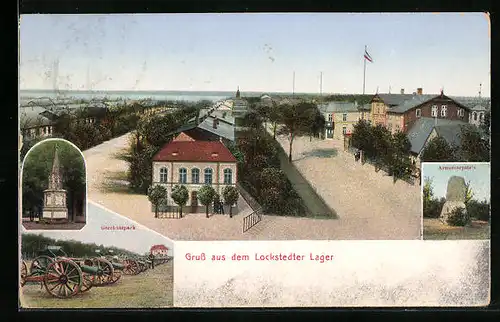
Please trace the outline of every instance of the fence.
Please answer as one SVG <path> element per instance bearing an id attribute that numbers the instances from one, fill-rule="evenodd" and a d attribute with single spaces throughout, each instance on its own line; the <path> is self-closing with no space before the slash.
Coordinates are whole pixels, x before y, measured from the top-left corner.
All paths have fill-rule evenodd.
<path id="1" fill-rule="evenodd" d="M 179 219 L 181 218 L 180 213 L 180 208 L 178 207 L 172 207 L 168 209 L 167 209 L 164 211 L 159 211 L 158 214 L 158 218 L 165 219 Z"/>
<path id="2" fill-rule="evenodd" d="M 237 183 L 236 185 L 240 193 L 240 194 L 250 207 L 254 211 L 248 215 L 243 218 L 243 234 L 250 229 L 262 220 L 262 208 L 254 198 L 245 190 L 241 184 Z"/>
<path id="3" fill-rule="evenodd" d="M 245 217 L 244 216 L 243 223 L 243 234 L 262 220 L 262 214 L 260 209 L 258 210 L 253 212 Z"/>

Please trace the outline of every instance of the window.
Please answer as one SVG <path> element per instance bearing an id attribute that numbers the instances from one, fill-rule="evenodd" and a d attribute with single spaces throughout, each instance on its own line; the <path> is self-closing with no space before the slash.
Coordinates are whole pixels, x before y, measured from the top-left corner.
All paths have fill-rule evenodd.
<path id="1" fill-rule="evenodd" d="M 480 113 L 480 120 L 483 121 L 484 121 L 484 113 Z"/>
<path id="2" fill-rule="evenodd" d="M 204 183 L 207 184 L 212 184 L 212 169 L 210 168 L 206 168 L 204 171 Z"/>
<path id="3" fill-rule="evenodd" d="M 187 170 L 184 168 L 180 168 L 179 171 L 179 183 L 183 184 L 187 183 Z"/>
<path id="4" fill-rule="evenodd" d="M 419 118 L 421 117 L 421 109 L 416 109 L 416 117 Z"/>
<path id="5" fill-rule="evenodd" d="M 342 118 L 342 119 L 344 122 L 347 121 L 347 113 L 343 113 Z"/>
<path id="6" fill-rule="evenodd" d="M 164 167 L 160 169 L 160 182 L 162 183 L 166 183 L 168 180 L 168 169 Z"/>
<path id="7" fill-rule="evenodd" d="M 195 168 L 193 168 L 191 172 L 192 176 L 192 183 L 197 184 L 199 183 L 199 178 L 200 172 L 199 174 L 199 169 Z"/>
<path id="8" fill-rule="evenodd" d="M 447 113 L 447 109 L 446 105 L 442 105 L 441 108 L 441 117 L 446 117 Z"/>
<path id="9" fill-rule="evenodd" d="M 328 122 L 332 122 L 333 120 L 333 114 L 329 113 L 331 114 L 328 114 Z"/>
<path id="10" fill-rule="evenodd" d="M 437 106 L 435 105 L 432 106 L 431 115 L 433 117 L 437 117 Z"/>
<path id="11" fill-rule="evenodd" d="M 473 120 L 476 121 L 477 121 L 477 113 L 475 112 L 473 112 Z"/>
<path id="12" fill-rule="evenodd" d="M 232 170 L 230 169 L 224 169 L 224 184 L 232 184 Z"/>
<path id="13" fill-rule="evenodd" d="M 342 130 L 343 134 L 345 135 L 347 132 L 347 128 L 345 125 Z"/>

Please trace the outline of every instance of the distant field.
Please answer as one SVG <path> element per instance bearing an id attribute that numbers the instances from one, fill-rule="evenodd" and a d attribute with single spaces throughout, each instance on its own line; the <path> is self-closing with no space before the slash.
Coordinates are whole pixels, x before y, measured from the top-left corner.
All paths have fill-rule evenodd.
<path id="1" fill-rule="evenodd" d="M 437 219 L 431 219 L 426 218 L 424 219 L 423 236 L 424 240 L 465 240 L 469 239 L 482 240 L 486 240 L 490 239 L 490 225 L 486 222 L 478 221 L 474 221 L 471 227 L 450 227 L 443 224 Z"/>
<path id="2" fill-rule="evenodd" d="M 173 261 L 170 262 L 148 270 L 135 276 L 123 275 L 119 281 L 114 285 L 99 287 L 94 287 L 87 292 L 68 299 L 60 299 L 52 297 L 46 292 L 45 287 L 41 288 L 39 284 L 31 284 L 23 286 L 20 298 L 21 307 L 24 308 L 150 308 L 173 307 Z"/>

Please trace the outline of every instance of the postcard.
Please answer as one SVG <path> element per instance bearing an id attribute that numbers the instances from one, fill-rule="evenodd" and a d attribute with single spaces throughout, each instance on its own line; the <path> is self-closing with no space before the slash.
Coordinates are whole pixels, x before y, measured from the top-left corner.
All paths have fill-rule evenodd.
<path id="1" fill-rule="evenodd" d="M 265 13 L 179 14 L 24 15 L 20 16 L 19 175 L 19 309 L 93 308 L 378 307 L 434 307 L 487 306 L 490 301 L 490 117 L 490 43 L 488 14 L 480 13 L 356 13 Z"/>

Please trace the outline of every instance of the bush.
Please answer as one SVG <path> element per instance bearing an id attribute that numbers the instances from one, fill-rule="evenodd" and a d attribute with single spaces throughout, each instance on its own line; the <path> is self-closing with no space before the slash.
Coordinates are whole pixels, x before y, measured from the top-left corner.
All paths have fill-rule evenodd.
<path id="1" fill-rule="evenodd" d="M 470 216 L 467 212 L 465 208 L 459 207 L 457 207 L 450 213 L 447 219 L 447 223 L 452 226 L 465 226 L 469 224 L 470 224 L 471 220 Z"/>
<path id="2" fill-rule="evenodd" d="M 428 201 L 424 201 L 423 208 L 423 217 L 426 218 L 439 218 L 444 204 L 445 200 L 441 200 L 434 198 Z"/>
<path id="3" fill-rule="evenodd" d="M 468 214 L 471 216 L 469 217 L 476 219 L 476 220 L 489 221 L 491 217 L 490 216 L 490 206 L 489 202 L 485 201 L 470 200 L 466 205 Z"/>

